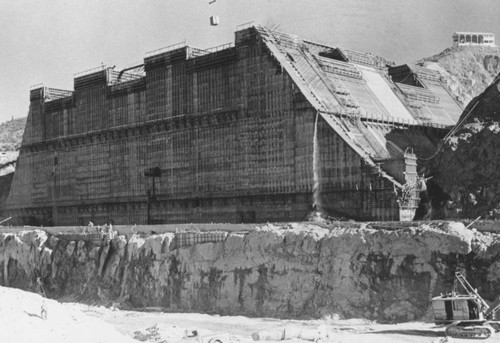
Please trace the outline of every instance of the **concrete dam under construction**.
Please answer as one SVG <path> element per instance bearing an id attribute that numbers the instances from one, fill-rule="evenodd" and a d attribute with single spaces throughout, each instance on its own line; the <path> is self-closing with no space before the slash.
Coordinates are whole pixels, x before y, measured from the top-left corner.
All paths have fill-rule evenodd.
<path id="1" fill-rule="evenodd" d="M 378 56 L 318 43 L 258 26 L 236 30 L 234 43 L 207 50 L 177 45 L 147 53 L 143 64 L 121 70 L 105 67 L 75 75 L 73 92 L 41 86 L 31 89 L 29 113 L 14 177 L 3 211 L 17 225 L 85 225 L 89 222 L 121 225 L 213 222 L 244 223 L 303 220 L 314 210 L 336 217 L 364 220 L 412 220 L 418 205 L 423 174 L 426 170 L 425 157 L 435 153 L 439 142 L 459 119 L 463 109 L 452 94 L 438 71 L 415 65 L 396 65 Z"/>
<path id="2" fill-rule="evenodd" d="M 149 342 L 248 343 L 256 341 L 323 342 L 450 342 L 449 338 L 498 338 L 500 302 L 500 186 L 500 114 L 500 50 L 486 33 L 458 32 L 453 35 L 453 46 L 413 64 L 398 65 L 378 56 L 314 41 L 264 27 L 245 25 L 236 30 L 234 42 L 206 50 L 178 44 L 146 53 L 144 60 L 127 68 L 103 67 L 75 74 L 73 91 L 40 86 L 31 87 L 29 112 L 19 152 L 0 166 L 0 216 L 0 321 L 10 324 L 0 332 L 1 342 Z"/>

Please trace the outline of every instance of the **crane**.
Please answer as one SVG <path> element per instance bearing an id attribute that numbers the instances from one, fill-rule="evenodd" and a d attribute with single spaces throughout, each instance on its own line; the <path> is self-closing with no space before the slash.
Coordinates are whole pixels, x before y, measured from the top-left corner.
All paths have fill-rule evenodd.
<path id="1" fill-rule="evenodd" d="M 484 339 L 488 338 L 495 332 L 500 331 L 500 322 L 495 320 L 496 313 L 500 308 L 500 299 L 491 307 L 470 284 L 460 272 L 456 272 L 455 276 L 457 283 L 455 283 L 455 289 L 453 292 L 432 298 L 432 303 L 434 311 L 435 324 L 447 324 L 446 335 L 455 338 L 463 338 Z M 458 285 L 459 283 L 465 294 L 458 293 Z"/>

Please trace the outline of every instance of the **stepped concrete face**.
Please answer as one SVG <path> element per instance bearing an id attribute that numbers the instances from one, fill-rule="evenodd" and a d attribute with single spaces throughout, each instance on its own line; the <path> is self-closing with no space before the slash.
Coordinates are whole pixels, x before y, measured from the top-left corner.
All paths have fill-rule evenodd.
<path id="1" fill-rule="evenodd" d="M 75 75 L 73 91 L 44 87 L 30 89 L 28 116 L 16 172 L 1 214 L 16 225 L 51 226 L 111 223 L 115 225 L 187 223 L 254 223 L 302 221 L 314 210 L 336 218 L 363 220 L 412 220 L 418 205 L 417 178 L 427 167 L 415 156 L 429 156 L 435 152 L 437 143 L 457 121 L 463 110 L 438 71 L 415 65 L 394 66 L 391 62 L 375 55 L 318 43 L 256 25 L 236 31 L 233 44 L 211 50 L 176 45 L 149 53 L 140 65 L 120 70 L 102 67 Z"/>
<path id="2" fill-rule="evenodd" d="M 59 299 L 96 302 L 108 305 L 115 303 L 138 308 L 147 307 L 161 307 L 168 311 L 192 311 L 223 314 L 268 316 L 286 318 L 316 318 L 336 314 L 347 318 L 360 317 L 385 321 L 404 321 L 428 318 L 430 298 L 453 287 L 454 272 L 459 269 L 488 301 L 500 294 L 498 267 L 500 240 L 498 235 L 473 232 L 460 223 L 434 223 L 394 230 L 375 230 L 364 225 L 345 223 L 334 228 L 324 228 L 311 224 L 289 224 L 257 226 L 247 233 L 229 233 L 223 241 L 203 243 L 177 247 L 179 233 L 166 233 L 142 237 L 136 234 L 129 236 L 120 235 L 97 244 L 92 241 L 73 241 L 64 239 L 64 234 L 56 237 L 39 230 L 0 234 L 0 285 L 36 291 L 36 277 L 41 276 L 48 296 Z"/>

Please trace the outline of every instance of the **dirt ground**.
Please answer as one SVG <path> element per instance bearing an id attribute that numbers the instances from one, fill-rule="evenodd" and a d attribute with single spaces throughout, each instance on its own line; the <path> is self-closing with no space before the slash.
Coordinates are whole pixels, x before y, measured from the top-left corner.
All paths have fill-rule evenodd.
<path id="1" fill-rule="evenodd" d="M 153 342 L 157 343 L 178 342 L 208 343 L 210 339 L 218 337 L 223 342 L 253 342 L 258 333 L 261 339 L 268 338 L 267 342 L 308 342 L 321 338 L 318 342 L 350 342 L 354 343 L 383 342 L 405 342 L 409 343 L 432 342 L 440 342 L 444 337 L 444 327 L 437 327 L 431 323 L 414 322 L 388 325 L 379 324 L 361 319 L 340 320 L 334 316 L 318 320 L 281 320 L 269 318 L 251 318 L 239 316 L 223 316 L 193 313 L 163 313 L 153 309 L 149 312 L 127 311 L 99 306 L 92 306 L 75 303 L 63 303 L 44 298 L 39 295 L 11 288 L 0 287 L 0 342 L 9 342 L 22 343 L 27 342 L 48 343 L 69 342 L 102 343 Z M 489 342 L 500 342 L 500 333 L 487 340 Z M 454 339 L 455 342 L 477 342 L 477 340 Z M 286 340 L 281 340 L 285 331 Z"/>
<path id="2" fill-rule="evenodd" d="M 444 339 L 444 327 L 438 327 L 431 323 L 416 322 L 386 325 L 375 323 L 360 319 L 342 320 L 331 318 L 320 320 L 303 321 L 293 320 L 280 320 L 267 318 L 229 317 L 202 314 L 152 313 L 113 310 L 101 307 L 92 307 L 84 305 L 73 304 L 88 315 L 101 319 L 110 324 L 123 334 L 134 337 L 134 332 L 145 333 L 155 331 L 159 333 L 158 340 L 151 339 L 150 342 L 198 342 L 204 335 L 217 334 L 224 338 L 224 334 L 228 335 L 230 342 L 253 342 L 252 335 L 257 332 L 267 332 L 269 337 L 283 329 L 291 331 L 291 339 L 285 340 L 272 340 L 284 342 L 307 342 L 315 335 L 311 333 L 316 332 L 323 342 L 347 343 L 396 342 L 418 343 L 422 342 L 438 342 Z M 186 333 L 194 330 L 198 331 L 199 339 L 186 337 Z M 500 342 L 500 333 L 491 338 L 487 342 Z M 477 340 L 455 339 L 454 342 L 477 342 Z M 299 339 L 297 334 L 304 333 L 305 339 Z"/>

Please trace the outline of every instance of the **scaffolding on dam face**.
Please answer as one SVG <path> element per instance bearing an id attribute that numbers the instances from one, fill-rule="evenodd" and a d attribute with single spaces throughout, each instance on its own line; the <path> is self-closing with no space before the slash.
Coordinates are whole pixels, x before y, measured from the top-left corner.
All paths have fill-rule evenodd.
<path id="1" fill-rule="evenodd" d="M 404 152 L 411 145 L 417 154 L 433 151 L 440 136 L 460 113 L 433 72 L 413 67 L 387 67 L 382 59 L 372 55 L 324 45 L 260 27 L 251 27 L 235 32 L 235 43 L 208 49 L 192 48 L 183 43 L 148 53 L 143 62 L 120 71 L 106 66 L 74 75 L 74 91 L 54 90 L 40 85 L 30 90 L 30 112 L 21 151 L 19 167 L 7 206 L 14 216 L 27 223 L 66 224 L 104 223 L 113 220 L 115 224 L 136 223 L 167 223 L 224 221 L 232 223 L 301 220 L 310 213 L 313 188 L 313 134 L 318 129 L 318 178 L 326 212 L 362 219 L 399 219 L 400 210 L 395 193 L 409 180 L 404 174 L 409 167 Z M 148 175 L 147 170 L 159 170 L 155 175 Z"/>

